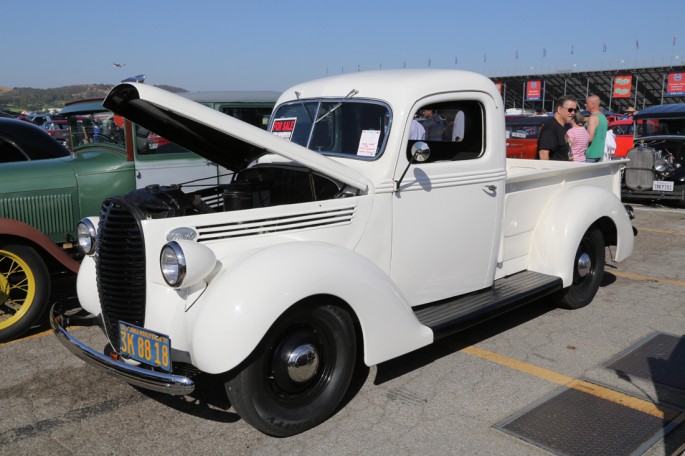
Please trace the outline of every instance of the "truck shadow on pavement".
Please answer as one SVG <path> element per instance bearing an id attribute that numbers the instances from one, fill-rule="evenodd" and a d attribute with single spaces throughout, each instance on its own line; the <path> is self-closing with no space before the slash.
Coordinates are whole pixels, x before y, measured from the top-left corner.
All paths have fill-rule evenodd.
<path id="1" fill-rule="evenodd" d="M 136 387 L 133 387 L 147 397 L 175 410 L 192 416 L 212 421 L 223 423 L 233 423 L 240 420 L 239 415 L 230 411 L 231 405 L 226 395 L 222 376 L 218 375 L 202 374 L 193 378 L 196 384 L 196 388 L 190 395 L 182 396 L 172 396 Z"/>
<path id="2" fill-rule="evenodd" d="M 538 301 L 477 324 L 466 330 L 447 337 L 440 343 L 434 343 L 410 353 L 378 365 L 375 384 L 379 385 L 427 365 L 441 358 L 449 355 L 461 349 L 478 343 L 543 315 L 558 308 L 555 302 L 546 296 Z M 617 281 L 616 276 L 605 270 L 600 287 L 610 286 Z M 609 263 L 605 265 L 608 270 L 617 267 Z"/>
<path id="3" fill-rule="evenodd" d="M 478 343 L 543 315 L 558 308 L 554 302 L 548 298 L 543 298 L 536 303 L 519 308 L 475 325 L 471 328 L 440 340 L 444 343 L 434 343 L 410 353 L 378 365 L 373 383 L 379 385 L 400 377 L 428 365 L 461 349 Z M 224 377 L 219 375 L 202 374 L 194 378 L 196 385 L 195 391 L 187 396 L 171 396 L 146 390 L 141 388 L 135 388 L 142 394 L 171 408 L 196 417 L 219 422 L 230 423 L 240 421 L 240 416 L 231 410 L 231 406 L 224 389 Z M 363 354 L 360 350 L 357 366 L 349 388 L 336 412 L 344 408 L 360 391 L 368 379 L 371 369 L 363 364 Z M 613 284 L 617 280 L 613 274 L 605 271 L 601 287 Z"/>
<path id="4" fill-rule="evenodd" d="M 426 366 L 463 348 L 476 344 L 529 321 L 537 318 L 558 307 L 548 298 L 541 298 L 538 302 L 515 309 L 504 314 L 477 324 L 470 328 L 440 340 L 439 343 L 434 343 L 410 353 L 378 365 L 374 384 L 379 385 L 402 376 L 417 369 Z"/>

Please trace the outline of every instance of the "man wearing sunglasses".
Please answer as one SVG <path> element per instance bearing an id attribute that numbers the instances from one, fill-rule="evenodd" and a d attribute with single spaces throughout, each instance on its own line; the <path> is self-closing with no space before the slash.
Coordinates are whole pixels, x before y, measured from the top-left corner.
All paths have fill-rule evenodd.
<path id="1" fill-rule="evenodd" d="M 585 152 L 587 162 L 600 162 L 604 155 L 605 142 L 608 126 L 608 121 L 600 109 L 600 100 L 598 96 L 594 95 L 590 95 L 585 102 L 586 109 L 591 113 L 587 123 L 587 129 L 590 139 L 590 144 Z"/>
<path id="2" fill-rule="evenodd" d="M 552 160 L 569 161 L 570 148 L 566 140 L 566 127 L 572 117 L 577 110 L 577 103 L 574 98 L 567 96 L 561 96 L 557 102 L 554 114 L 542 127 L 538 138 L 537 149 L 538 151 L 537 158 L 541 160 Z"/>

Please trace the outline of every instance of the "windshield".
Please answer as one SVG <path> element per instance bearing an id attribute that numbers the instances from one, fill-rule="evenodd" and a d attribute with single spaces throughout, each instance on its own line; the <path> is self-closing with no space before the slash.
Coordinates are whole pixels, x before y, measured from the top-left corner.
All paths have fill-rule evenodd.
<path id="1" fill-rule="evenodd" d="M 143 127 L 136 124 L 134 124 L 134 134 L 136 146 L 136 151 L 138 155 L 151 155 L 185 153 L 190 153 L 190 151 Z"/>
<path id="2" fill-rule="evenodd" d="M 276 109 L 270 129 L 272 133 L 320 153 L 367 159 L 374 159 L 382 154 L 389 130 L 391 121 L 389 108 L 385 105 L 377 102 L 342 99 L 340 100 L 309 100 L 285 104 Z"/>
<path id="3" fill-rule="evenodd" d="M 110 112 L 99 112 L 90 114 L 81 114 L 70 116 L 68 120 L 69 126 L 70 143 L 73 151 L 96 144 L 98 145 L 109 144 L 119 146 L 125 150 L 126 145 L 125 140 L 125 136 L 123 127 L 124 123 L 123 118 L 114 115 Z"/>
<path id="4" fill-rule="evenodd" d="M 647 119 L 639 121 L 642 125 L 638 125 L 638 137 L 644 136 L 661 135 L 685 135 L 685 119 Z"/>

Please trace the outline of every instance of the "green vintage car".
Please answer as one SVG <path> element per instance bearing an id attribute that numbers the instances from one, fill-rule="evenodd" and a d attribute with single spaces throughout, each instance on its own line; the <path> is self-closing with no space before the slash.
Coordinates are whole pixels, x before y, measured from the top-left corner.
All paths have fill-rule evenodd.
<path id="1" fill-rule="evenodd" d="M 69 103 L 61 112 L 69 120 L 69 142 L 70 156 L 45 160 L 2 164 L 0 170 L 0 342 L 17 337 L 37 323 L 46 312 L 53 282 L 57 277 L 77 273 L 81 258 L 75 244 L 77 223 L 81 218 L 98 214 L 103 200 L 108 196 L 124 194 L 132 190 L 154 184 L 185 182 L 187 186 L 202 187 L 230 181 L 231 172 L 172 143 L 157 135 L 105 110 L 99 99 Z M 279 94 L 275 92 L 196 92 L 183 94 L 191 103 L 200 102 L 225 113 L 263 127 Z"/>

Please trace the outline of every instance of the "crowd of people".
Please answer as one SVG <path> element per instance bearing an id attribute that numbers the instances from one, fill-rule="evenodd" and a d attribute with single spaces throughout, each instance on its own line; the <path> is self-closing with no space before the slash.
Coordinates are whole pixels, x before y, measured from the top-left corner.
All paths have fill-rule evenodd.
<path id="1" fill-rule="evenodd" d="M 613 133 L 609 128 L 607 117 L 603 114 L 599 97 L 595 95 L 589 95 L 585 102 L 585 108 L 590 114 L 587 120 L 579 109 L 577 101 L 573 97 L 563 96 L 557 101 L 555 111 L 548 121 L 542 127 L 538 138 L 537 149 L 537 158 L 543 160 L 552 160 L 586 162 L 593 163 L 608 159 L 616 148 L 616 144 Z M 631 119 L 636 112 L 635 108 L 628 107 L 621 119 Z"/>
<path id="2" fill-rule="evenodd" d="M 416 117 L 412 122 L 410 132 L 410 140 L 446 141 L 461 142 L 464 138 L 464 115 L 463 111 L 457 110 L 453 115 L 448 118 L 444 118 L 429 106 L 420 110 Z"/>

